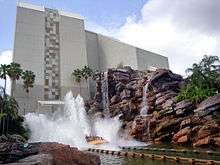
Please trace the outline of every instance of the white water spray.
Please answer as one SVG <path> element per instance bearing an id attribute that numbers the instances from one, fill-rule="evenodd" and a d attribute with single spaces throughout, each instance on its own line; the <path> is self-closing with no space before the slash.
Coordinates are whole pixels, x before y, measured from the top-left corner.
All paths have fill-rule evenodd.
<path id="1" fill-rule="evenodd" d="M 84 107 L 84 103 L 82 97 L 78 95 L 76 99 L 74 99 L 72 93 L 70 92 L 66 94 L 65 101 L 65 106 L 63 110 L 57 111 L 51 116 L 47 116 L 43 114 L 30 113 L 25 116 L 25 121 L 29 127 L 31 131 L 31 135 L 30 140 L 32 142 L 40 142 L 38 141 L 47 142 L 58 142 L 81 148 L 87 147 L 88 145 L 85 138 L 86 135 L 90 135 L 90 128 Z"/>
<path id="2" fill-rule="evenodd" d="M 85 111 L 83 99 L 79 94 L 75 100 L 71 92 L 68 92 L 65 98 L 65 105 L 63 110 L 61 109 L 57 111 L 51 116 L 47 116 L 44 114 L 30 113 L 25 116 L 25 121 L 31 131 L 30 142 L 57 142 L 70 145 L 82 149 L 89 147 L 95 147 L 88 144 L 85 137 L 91 135 L 99 136 L 108 141 L 108 143 L 103 145 L 96 146 L 96 147 L 106 149 L 119 150 L 119 146 L 126 146 L 137 145 L 142 146 L 145 144 L 129 140 L 125 140 L 117 135 L 121 126 L 121 122 L 120 122 L 118 117 L 113 118 L 101 119 L 97 119 L 94 123 L 94 131 L 95 132 L 91 133 L 91 127 L 89 124 L 87 116 Z"/>

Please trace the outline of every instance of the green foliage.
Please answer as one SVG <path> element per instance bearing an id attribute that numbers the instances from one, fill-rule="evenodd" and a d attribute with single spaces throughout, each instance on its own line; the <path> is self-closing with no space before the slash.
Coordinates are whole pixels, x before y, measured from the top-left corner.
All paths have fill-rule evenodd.
<path id="1" fill-rule="evenodd" d="M 20 64 L 12 62 L 9 66 L 8 64 L 7 75 L 13 80 L 18 80 L 22 74 L 23 71 L 22 70 Z"/>
<path id="2" fill-rule="evenodd" d="M 216 89 L 207 87 L 207 88 L 199 86 L 189 84 L 187 85 L 181 89 L 179 94 L 176 98 L 177 102 L 187 99 L 188 100 L 195 104 L 199 103 L 204 100 L 208 98 L 209 96 L 213 96 L 216 92 Z"/>
<path id="3" fill-rule="evenodd" d="M 3 78 L 5 82 L 4 85 L 4 89 L 3 87 L 4 94 L 5 96 L 6 90 L 6 79 L 9 66 L 10 65 L 1 64 L 0 69 L 0 77 L 2 80 Z"/>
<path id="4" fill-rule="evenodd" d="M 82 79 L 88 80 L 88 78 L 93 76 L 94 73 L 92 69 L 87 66 L 85 66 L 81 69 L 75 69 L 72 74 L 73 79 L 78 83 L 80 83 Z"/>
<path id="5" fill-rule="evenodd" d="M 6 79 L 7 74 L 9 65 L 1 64 L 0 69 L 0 78 L 2 79 Z"/>
<path id="6" fill-rule="evenodd" d="M 8 114 L 0 112 L 0 119 L 6 116 Z"/>
<path id="7" fill-rule="evenodd" d="M 185 71 L 190 74 L 187 79 L 187 84 L 181 89 L 179 94 L 176 99 L 178 100 L 176 101 L 181 101 L 186 99 L 191 101 L 191 102 L 195 104 L 199 103 L 205 99 L 210 96 L 213 96 L 216 92 L 217 90 L 215 86 L 215 82 L 218 76 L 218 74 L 216 70 L 215 71 L 215 66 L 214 64 L 220 60 L 217 56 L 207 56 L 205 55 L 201 61 L 201 62 L 197 64 L 193 64 L 192 68 L 189 68 Z"/>
<path id="8" fill-rule="evenodd" d="M 30 87 L 34 87 L 33 86 L 35 80 L 35 76 L 33 72 L 31 71 L 23 71 L 21 68 L 20 64 L 12 62 L 11 64 L 7 65 L 1 65 L 0 68 L 0 78 L 5 80 L 5 84 L 3 88 L 0 88 L 0 132 L 1 134 L 5 134 L 7 135 L 8 133 L 13 134 L 19 134 L 27 138 L 27 131 L 23 126 L 23 121 L 24 121 L 23 117 L 19 116 L 18 113 L 19 107 L 17 102 L 13 96 L 13 90 L 15 86 L 15 81 L 20 79 L 21 75 L 24 83 L 24 87 L 28 92 Z M 5 91 L 6 87 L 6 77 L 9 76 L 12 82 L 12 96 L 7 95 Z"/>
<path id="9" fill-rule="evenodd" d="M 93 76 L 93 70 L 87 66 L 84 66 L 82 69 L 82 75 L 85 80 L 89 79 L 88 78 Z"/>
<path id="10" fill-rule="evenodd" d="M 74 80 L 78 83 L 80 83 L 83 76 L 82 70 L 78 69 L 75 69 L 72 74 Z"/>
<path id="11" fill-rule="evenodd" d="M 31 70 L 27 70 L 22 73 L 23 84 L 23 88 L 27 91 L 25 92 L 29 93 L 29 88 L 33 88 L 35 80 L 35 76 L 34 72 L 30 71 Z"/>
<path id="12" fill-rule="evenodd" d="M 12 119 L 16 119 L 18 116 L 17 112 L 18 112 L 19 107 L 17 102 L 14 97 L 7 95 L 6 94 L 3 98 L 3 112 L 7 114 L 7 116 L 11 117 Z"/>

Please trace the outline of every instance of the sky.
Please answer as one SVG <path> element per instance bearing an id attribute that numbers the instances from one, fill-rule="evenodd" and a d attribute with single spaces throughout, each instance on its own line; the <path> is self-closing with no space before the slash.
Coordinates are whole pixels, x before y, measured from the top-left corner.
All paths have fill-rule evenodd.
<path id="1" fill-rule="evenodd" d="M 185 69 L 189 67 L 194 63 L 200 61 L 203 55 L 213 55 L 220 56 L 220 23 L 219 19 L 220 13 L 220 0 L 136 0 L 55 0 L 20 0 L 20 1 L 63 10 L 80 14 L 85 18 L 85 23 L 86 29 L 116 38 L 122 41 L 136 46 L 165 56 L 169 58 L 169 62 L 170 68 L 173 72 L 185 75 Z M 15 0 L 0 0 L 0 63 L 5 63 L 10 62 L 13 46 L 13 41 L 15 26 L 16 2 Z"/>

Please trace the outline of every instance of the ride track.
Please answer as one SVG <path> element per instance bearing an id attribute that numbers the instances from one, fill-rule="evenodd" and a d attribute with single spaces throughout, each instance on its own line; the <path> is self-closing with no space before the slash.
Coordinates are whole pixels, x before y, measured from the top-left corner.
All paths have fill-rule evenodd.
<path id="1" fill-rule="evenodd" d="M 126 151 L 115 151 L 99 149 L 95 149 L 89 148 L 88 151 L 93 152 L 105 154 L 117 156 L 127 157 L 134 158 L 141 158 L 145 159 L 146 158 L 154 160 L 168 161 L 173 162 L 180 163 L 184 163 L 184 164 L 188 163 L 191 165 L 220 165 L 220 161 L 216 160 L 210 160 L 202 159 L 190 158 L 182 157 L 176 156 L 178 157 L 172 156 L 163 155 L 155 154 L 151 154 L 138 152 Z M 177 152 L 182 151 L 180 150 L 171 149 L 172 152 Z M 182 150 L 183 151 L 186 152 L 191 150 Z M 210 152 L 206 152 L 204 153 L 210 154 Z M 199 152 L 200 151 L 194 150 L 197 151 L 196 153 L 200 153 Z M 163 150 L 166 151 L 166 149 Z"/>

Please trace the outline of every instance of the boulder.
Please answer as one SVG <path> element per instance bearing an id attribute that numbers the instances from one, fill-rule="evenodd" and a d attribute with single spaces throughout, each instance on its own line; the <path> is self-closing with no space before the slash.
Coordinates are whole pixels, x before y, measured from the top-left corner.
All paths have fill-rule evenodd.
<path id="1" fill-rule="evenodd" d="M 156 89 L 156 90 L 161 89 L 168 86 L 172 86 L 172 88 L 174 84 L 170 83 L 172 82 L 176 82 L 178 86 L 179 81 L 180 82 L 184 80 L 183 79 L 182 76 L 172 73 L 170 70 L 162 69 L 158 69 L 153 75 L 150 80 L 150 86 L 151 86 Z"/>
<path id="2" fill-rule="evenodd" d="M 93 154 L 85 152 L 80 151 L 75 148 L 71 148 L 69 145 L 65 145 L 57 143 L 51 143 L 47 142 L 49 143 L 42 143 L 39 147 L 39 153 L 43 153 L 50 154 L 52 155 L 56 164 L 63 165 L 99 165 L 100 163 L 100 159 L 98 155 Z"/>
<path id="3" fill-rule="evenodd" d="M 50 154 L 38 154 L 36 155 L 32 155 L 20 160 L 15 163 L 10 163 L 7 165 L 54 165 L 55 163 L 54 159 L 53 158 Z"/>
<path id="4" fill-rule="evenodd" d="M 215 146 L 220 147 L 220 137 L 216 137 L 215 136 L 214 141 Z"/>
<path id="5" fill-rule="evenodd" d="M 154 131 L 154 133 L 160 136 L 161 133 L 162 135 L 165 131 L 166 133 L 168 132 L 176 131 L 177 128 L 178 130 L 179 125 L 183 119 L 179 118 L 180 119 L 172 118 L 174 119 L 169 119 L 162 122 L 161 121 L 159 125 Z"/>
<path id="6" fill-rule="evenodd" d="M 181 122 L 180 127 L 180 129 L 184 128 L 191 125 L 192 123 L 191 117 L 190 119 L 189 117 L 185 119 Z"/>
<path id="7" fill-rule="evenodd" d="M 219 110 L 220 108 L 220 93 L 214 96 L 210 97 L 207 99 L 201 102 L 198 106 L 196 110 L 193 111 L 200 117 L 202 117 L 212 114 L 214 112 Z"/>
<path id="8" fill-rule="evenodd" d="M 203 125 L 199 130 L 197 133 L 196 139 L 202 139 L 208 136 L 219 133 L 220 132 L 220 128 L 216 125 L 215 125 L 205 124 L 207 125 Z"/>
<path id="9" fill-rule="evenodd" d="M 191 132 L 191 128 L 190 127 L 186 127 L 182 129 L 175 134 L 174 135 L 172 139 L 172 142 L 177 144 L 181 143 L 185 143 L 189 140 L 188 137 L 190 136 Z"/>
<path id="10" fill-rule="evenodd" d="M 129 82 L 127 85 L 126 83 L 126 88 L 130 90 L 136 90 L 138 86 L 137 87 L 136 81 L 133 81 Z"/>
<path id="11" fill-rule="evenodd" d="M 118 93 L 122 92 L 125 88 L 126 87 L 125 84 L 124 84 L 120 82 L 118 82 L 115 87 L 116 93 Z"/>
<path id="12" fill-rule="evenodd" d="M 220 93 L 214 96 L 210 97 L 199 104 L 198 108 L 196 109 L 199 110 L 204 110 L 210 107 L 212 107 L 220 104 Z"/>
<path id="13" fill-rule="evenodd" d="M 191 102 L 187 100 L 182 100 L 184 101 L 181 101 L 177 103 L 176 104 L 175 110 L 176 108 L 176 110 L 181 109 L 190 109 L 188 108 L 193 109 L 193 106 Z"/>
<path id="14" fill-rule="evenodd" d="M 21 135 L 15 134 L 11 135 L 9 133 L 6 137 L 6 135 L 1 135 L 0 138 L 0 143 L 10 142 L 13 143 L 24 143 L 26 141 Z"/>
<path id="15" fill-rule="evenodd" d="M 200 139 L 193 143 L 193 146 L 196 147 L 206 146 L 210 144 L 211 140 L 211 139 L 208 135 L 207 137 Z"/>
<path id="16" fill-rule="evenodd" d="M 189 137 L 186 135 L 185 135 L 181 137 L 177 140 L 177 144 L 184 144 L 188 142 L 189 141 Z"/>
<path id="17" fill-rule="evenodd" d="M 155 104 L 158 106 L 163 104 L 168 100 L 177 95 L 172 93 L 167 93 L 167 94 L 160 96 L 162 97 L 157 98 Z"/>
<path id="18" fill-rule="evenodd" d="M 121 92 L 120 96 L 121 100 L 125 100 L 123 99 L 127 100 L 125 99 L 130 99 L 132 95 L 131 96 L 131 91 L 127 89 L 125 89 Z"/>
<path id="19" fill-rule="evenodd" d="M 111 98 L 110 103 L 112 104 L 116 104 L 120 102 L 121 100 L 121 98 L 119 96 L 115 95 Z"/>
<path id="20" fill-rule="evenodd" d="M 4 144 L 4 147 L 0 146 L 0 153 L 2 157 L 0 157 L 0 162 L 3 163 L 12 163 L 35 164 L 41 164 L 43 165 L 47 163 L 49 164 L 51 163 L 59 165 L 100 165 L 100 159 L 98 155 L 95 155 L 87 152 L 83 152 L 76 149 L 78 148 L 73 148 L 68 145 L 66 145 L 58 143 L 47 142 L 45 143 L 34 143 L 26 144 L 16 143 L 12 143 Z M 2 148 L 7 148 L 3 151 Z"/>

